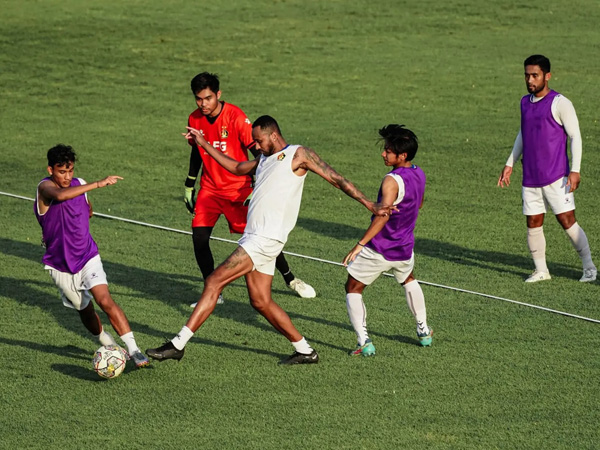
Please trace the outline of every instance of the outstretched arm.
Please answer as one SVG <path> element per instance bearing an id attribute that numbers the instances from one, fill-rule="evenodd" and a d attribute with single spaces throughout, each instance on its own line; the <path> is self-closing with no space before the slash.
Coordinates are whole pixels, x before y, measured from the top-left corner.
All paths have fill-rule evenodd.
<path id="1" fill-rule="evenodd" d="M 258 164 L 258 159 L 240 162 L 228 156 L 217 150 L 205 140 L 200 131 L 188 126 L 188 132 L 183 134 L 186 139 L 193 139 L 199 147 L 201 147 L 224 168 L 235 175 L 248 175 L 254 173 Z"/>
<path id="2" fill-rule="evenodd" d="M 111 175 L 101 180 L 91 183 L 83 185 L 64 188 L 59 188 L 53 181 L 49 180 L 42 182 L 39 186 L 39 192 L 43 200 L 47 203 L 52 200 L 61 201 L 69 200 L 92 190 L 110 185 L 116 184 L 118 180 L 122 180 L 123 178 L 115 175 Z"/>
<path id="3" fill-rule="evenodd" d="M 382 204 L 377 204 L 371 201 L 351 182 L 337 172 L 323 160 L 320 157 L 315 151 L 309 148 L 300 146 L 294 155 L 293 170 L 307 170 L 316 173 L 335 187 L 341 190 L 347 195 L 362 204 L 375 215 L 385 216 L 397 209 L 393 206 Z"/>

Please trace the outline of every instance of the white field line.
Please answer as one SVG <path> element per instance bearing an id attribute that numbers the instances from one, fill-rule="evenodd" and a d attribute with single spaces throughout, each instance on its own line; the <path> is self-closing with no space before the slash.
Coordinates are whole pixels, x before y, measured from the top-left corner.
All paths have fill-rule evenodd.
<path id="1" fill-rule="evenodd" d="M 491 299 L 498 300 L 536 309 L 561 315 L 600 324 L 600 320 L 595 319 L 570 313 L 510 299 L 469 290 L 418 280 L 422 284 L 469 294 Z M 94 212 L 95 216 L 134 224 L 162 230 L 183 234 L 192 235 L 191 231 L 186 231 L 154 224 L 119 217 L 111 215 Z M 340 263 L 310 256 L 284 251 L 284 254 L 319 262 L 334 265 L 343 266 Z M 0 191 L 0 195 L 2 195 L 25 200 L 34 201 L 34 199 Z M 211 236 L 213 240 L 235 244 L 238 241 Z M 394 276 L 391 274 L 385 273 L 386 276 Z"/>

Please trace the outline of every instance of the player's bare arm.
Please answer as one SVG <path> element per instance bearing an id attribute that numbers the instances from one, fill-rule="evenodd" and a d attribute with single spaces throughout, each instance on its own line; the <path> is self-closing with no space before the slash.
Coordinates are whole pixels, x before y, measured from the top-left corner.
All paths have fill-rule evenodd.
<path id="1" fill-rule="evenodd" d="M 390 214 L 392 210 L 397 210 L 392 206 L 387 206 L 384 204 L 377 204 L 367 199 L 365 195 L 348 180 L 338 173 L 324 161 L 319 156 L 315 151 L 307 147 L 300 146 L 295 153 L 292 168 L 297 175 L 302 175 L 307 171 L 313 172 L 320 176 L 335 187 L 341 190 L 347 195 L 362 204 L 374 214 L 384 216 Z"/>
<path id="2" fill-rule="evenodd" d="M 580 174 L 577 172 L 570 172 L 567 178 L 567 182 L 566 185 L 570 187 L 570 191 L 568 192 L 572 192 L 575 191 L 578 187 L 580 183 Z"/>
<path id="3" fill-rule="evenodd" d="M 362 237 L 346 256 L 343 261 L 343 265 L 346 266 L 356 258 L 361 251 L 363 247 L 381 231 L 389 220 L 389 215 L 379 216 L 374 217 L 370 225 Z M 381 204 L 393 204 L 398 196 L 398 184 L 395 180 L 388 176 L 385 176 L 381 186 L 382 194 Z"/>
<path id="4" fill-rule="evenodd" d="M 187 139 L 193 139 L 199 147 L 201 147 L 224 168 L 235 175 L 249 175 L 254 173 L 258 164 L 258 159 L 240 162 L 228 156 L 217 150 L 205 140 L 200 131 L 188 126 L 188 132 L 182 135 Z"/>
<path id="5" fill-rule="evenodd" d="M 58 186 L 53 180 L 46 180 L 39 185 L 39 193 L 44 204 L 48 205 L 52 200 L 63 201 L 71 199 L 90 191 L 94 189 L 100 188 L 115 184 L 124 178 L 116 175 L 111 175 L 101 180 L 83 185 L 63 188 Z"/>
<path id="6" fill-rule="evenodd" d="M 513 169 L 511 166 L 505 166 L 498 180 L 497 185 L 503 188 L 504 187 L 508 187 L 510 184 L 510 179 Z"/>

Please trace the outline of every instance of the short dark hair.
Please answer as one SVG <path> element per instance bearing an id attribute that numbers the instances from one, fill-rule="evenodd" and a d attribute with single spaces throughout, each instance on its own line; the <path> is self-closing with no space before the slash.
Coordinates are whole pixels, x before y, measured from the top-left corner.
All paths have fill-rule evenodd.
<path id="1" fill-rule="evenodd" d="M 551 72 L 551 65 L 550 60 L 546 57 L 542 55 L 536 55 L 532 55 L 525 59 L 524 66 L 532 65 L 536 65 L 540 67 L 540 68 L 544 74 Z"/>
<path id="2" fill-rule="evenodd" d="M 404 153 L 407 153 L 407 161 L 412 161 L 416 154 L 418 149 L 418 140 L 416 135 L 410 130 L 404 127 L 404 125 L 390 124 L 379 129 L 379 134 L 384 143 L 384 148 L 391 150 L 397 155 Z"/>
<path id="3" fill-rule="evenodd" d="M 219 79 L 217 75 L 206 72 L 202 72 L 194 77 L 191 82 L 191 89 L 194 95 L 195 94 L 207 88 L 208 88 L 216 94 L 219 90 L 220 84 Z"/>
<path id="4" fill-rule="evenodd" d="M 76 159 L 76 155 L 72 147 L 68 145 L 58 144 L 47 151 L 47 156 L 48 162 L 48 166 L 53 167 L 56 165 L 60 166 L 64 166 L 70 163 L 75 163 Z"/>
<path id="5" fill-rule="evenodd" d="M 265 130 L 269 132 L 276 132 L 281 135 L 281 131 L 277 122 L 274 118 L 268 115 L 263 115 L 256 119 L 253 124 L 251 128 L 260 128 L 261 130 Z"/>

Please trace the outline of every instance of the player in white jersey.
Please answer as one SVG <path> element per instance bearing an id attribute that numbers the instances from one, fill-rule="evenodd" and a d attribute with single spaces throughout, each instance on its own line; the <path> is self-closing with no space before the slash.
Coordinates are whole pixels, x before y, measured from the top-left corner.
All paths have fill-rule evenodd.
<path id="1" fill-rule="evenodd" d="M 276 121 L 270 116 L 263 116 L 254 121 L 252 133 L 257 149 L 261 154 L 256 160 L 239 162 L 223 154 L 208 144 L 199 131 L 189 127 L 185 138 L 192 139 L 226 169 L 236 175 L 256 174 L 256 182 L 253 196 L 249 206 L 247 226 L 237 248 L 206 280 L 201 297 L 186 324 L 174 339 L 155 349 L 148 349 L 147 354 L 156 360 L 182 359 L 187 342 L 210 315 L 216 306 L 218 297 L 224 287 L 236 279 L 245 276 L 251 305 L 293 344 L 295 351 L 291 356 L 282 360 L 282 364 L 318 363 L 318 355 L 294 326 L 286 312 L 273 301 L 271 289 L 276 257 L 281 252 L 289 234 L 296 224 L 300 205 L 304 180 L 308 171 L 314 172 L 377 215 L 387 215 L 397 208 L 377 204 L 371 201 L 348 180 L 339 174 L 308 147 L 288 145 L 283 137 Z"/>

